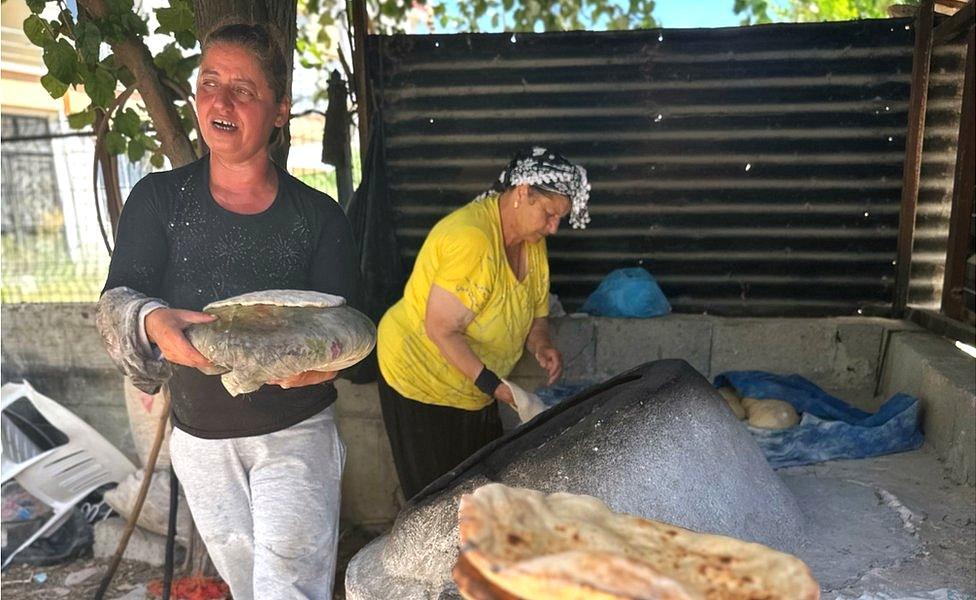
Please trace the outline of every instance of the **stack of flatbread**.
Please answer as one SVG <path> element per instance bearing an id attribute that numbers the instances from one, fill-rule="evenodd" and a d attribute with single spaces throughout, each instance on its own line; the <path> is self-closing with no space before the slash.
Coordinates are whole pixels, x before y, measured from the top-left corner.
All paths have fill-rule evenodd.
<path id="1" fill-rule="evenodd" d="M 817 600 L 820 589 L 806 565 L 796 557 L 764 546 L 723 536 L 701 534 L 661 522 L 615 513 L 597 498 L 565 493 L 546 495 L 536 491 L 489 484 L 461 497 L 459 515 L 461 555 L 453 576 L 463 597 L 473 600 L 496 598 L 582 600 Z"/>
<path id="2" fill-rule="evenodd" d="M 202 310 L 219 318 L 214 322 L 192 325 L 186 332 L 189 341 L 199 352 L 213 363 L 215 367 L 201 370 L 210 375 L 220 374 L 224 386 L 231 395 L 253 392 L 269 381 L 285 379 L 306 371 L 338 371 L 356 364 L 371 352 L 375 344 L 376 328 L 367 316 L 347 305 L 344 297 L 304 290 L 266 290 L 244 294 L 209 304 Z"/>

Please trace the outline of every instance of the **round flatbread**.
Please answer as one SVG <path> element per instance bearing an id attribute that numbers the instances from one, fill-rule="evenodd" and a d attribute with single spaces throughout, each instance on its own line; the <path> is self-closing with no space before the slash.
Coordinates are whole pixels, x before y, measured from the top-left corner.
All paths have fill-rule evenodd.
<path id="1" fill-rule="evenodd" d="M 376 329 L 370 319 L 350 306 L 339 296 L 299 290 L 270 290 L 242 295 L 206 305 L 203 311 L 218 317 L 216 321 L 192 326 L 185 331 L 191 344 L 216 366 L 203 372 L 214 375 L 220 374 L 224 386 L 232 396 L 250 392 L 271 381 L 283 380 L 306 371 L 338 371 L 356 364 L 368 355 L 375 345 Z"/>
<path id="2" fill-rule="evenodd" d="M 564 493 L 545 495 L 536 491 L 489 484 L 461 497 L 459 512 L 460 549 L 463 556 L 488 582 L 522 599 L 677 600 L 816 600 L 820 589 L 806 565 L 796 557 L 761 545 L 723 536 L 702 534 L 661 522 L 615 513 L 597 498 Z"/>
<path id="3" fill-rule="evenodd" d="M 327 293 L 303 290 L 284 290 L 278 289 L 260 291 L 243 294 L 226 299 L 210 303 L 204 307 L 204 311 L 235 305 L 244 306 L 262 305 L 296 307 L 327 308 L 340 306 L 346 303 L 345 298 Z"/>

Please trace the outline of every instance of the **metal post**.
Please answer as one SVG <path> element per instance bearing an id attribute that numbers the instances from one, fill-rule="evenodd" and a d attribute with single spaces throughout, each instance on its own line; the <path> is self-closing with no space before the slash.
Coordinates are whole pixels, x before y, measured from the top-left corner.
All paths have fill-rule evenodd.
<path id="1" fill-rule="evenodd" d="M 929 76 L 931 60 L 934 4 L 933 0 L 923 0 L 920 4 L 915 24 L 915 38 L 910 102 L 908 120 L 908 132 L 906 141 L 897 251 L 897 269 L 895 295 L 893 305 L 895 316 L 902 315 L 907 305 L 911 272 L 911 263 L 918 198 Z"/>

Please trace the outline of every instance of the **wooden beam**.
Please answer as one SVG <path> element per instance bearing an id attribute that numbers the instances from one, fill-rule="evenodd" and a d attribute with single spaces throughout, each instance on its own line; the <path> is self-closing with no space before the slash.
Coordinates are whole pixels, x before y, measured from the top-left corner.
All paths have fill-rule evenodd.
<path id="1" fill-rule="evenodd" d="M 897 271 L 893 307 L 896 314 L 901 314 L 907 306 L 919 186 L 929 77 L 931 61 L 933 22 L 933 0 L 922 0 L 915 23 L 915 38 L 907 136 L 906 141 L 897 251 Z"/>
<path id="2" fill-rule="evenodd" d="M 974 0 L 970 0 L 966 5 L 936 27 L 933 36 L 933 44 L 937 45 L 951 41 L 968 30 L 973 28 L 975 11 L 974 13 Z"/>
<path id="3" fill-rule="evenodd" d="M 351 9 L 354 47 L 353 48 L 353 63 L 354 83 L 356 94 L 360 151 L 360 156 L 364 165 L 369 137 L 369 120 L 371 115 L 368 84 L 366 53 L 366 40 L 368 33 L 368 15 L 365 0 L 351 0 Z"/>
<path id="4" fill-rule="evenodd" d="M 976 103 L 974 97 L 974 30 L 971 26 L 969 31 L 961 114 L 952 202 L 941 308 L 946 315 L 957 320 L 963 320 L 965 315 L 962 293 L 965 277 L 966 261 L 972 250 L 971 222 L 976 184 L 976 137 L 973 130 L 976 119 Z"/>

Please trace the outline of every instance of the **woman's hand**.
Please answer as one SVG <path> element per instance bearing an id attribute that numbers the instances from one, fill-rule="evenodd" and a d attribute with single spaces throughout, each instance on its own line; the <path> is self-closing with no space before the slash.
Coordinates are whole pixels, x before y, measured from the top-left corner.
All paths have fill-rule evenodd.
<path id="1" fill-rule="evenodd" d="M 206 313 L 179 309 L 159 308 L 151 311 L 145 318 L 144 325 L 148 340 L 157 345 L 165 359 L 173 363 L 195 368 L 208 368 L 213 367 L 212 363 L 192 346 L 183 331 L 193 324 L 202 323 L 208 323 L 214 321 L 218 317 Z"/>
<path id="2" fill-rule="evenodd" d="M 552 385 L 559 378 L 562 373 L 563 367 L 563 359 L 561 354 L 558 349 L 550 345 L 542 347 L 537 349 L 534 355 L 538 363 L 548 374 L 548 380 L 547 385 Z"/>
<path id="3" fill-rule="evenodd" d="M 269 381 L 268 384 L 277 385 L 283 389 L 287 389 L 314 385 L 334 379 L 337 375 L 339 371 L 332 371 L 326 372 L 310 370 L 300 373 L 288 378 L 279 380 Z"/>
<path id="4" fill-rule="evenodd" d="M 551 385 L 561 376 L 563 368 L 563 359 L 561 353 L 553 346 L 549 333 L 549 326 L 546 317 L 540 317 L 533 320 L 526 342 L 526 348 L 533 354 L 539 365 L 548 373 L 548 381 L 547 385 Z"/>
<path id="5" fill-rule="evenodd" d="M 501 383 L 496 389 L 493 395 L 497 400 L 509 404 L 512 408 L 516 408 L 515 400 L 512 392 L 508 385 Z"/>

